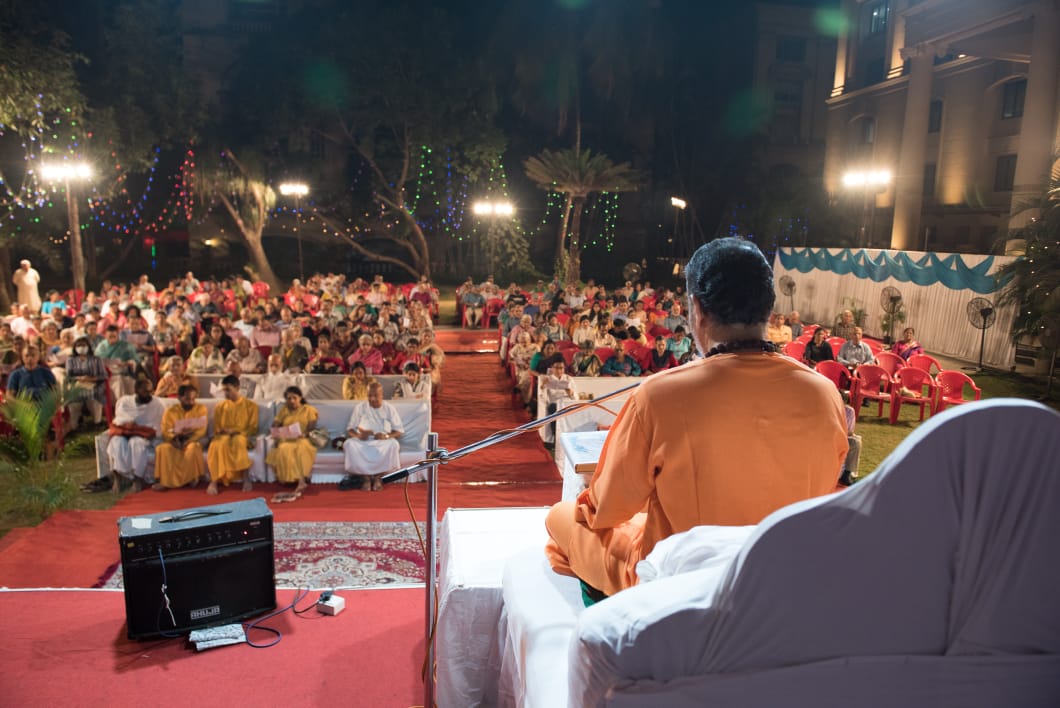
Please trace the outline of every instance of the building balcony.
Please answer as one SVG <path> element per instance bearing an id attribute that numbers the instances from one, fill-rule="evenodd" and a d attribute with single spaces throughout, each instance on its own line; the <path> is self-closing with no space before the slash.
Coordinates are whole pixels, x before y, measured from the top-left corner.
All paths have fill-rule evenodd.
<path id="1" fill-rule="evenodd" d="M 929 0 L 910 8 L 903 14 L 906 21 L 904 44 L 909 47 L 925 44 L 934 44 L 940 53 L 964 54 L 989 58 L 1029 61 L 1030 16 L 1034 0 L 977 0 L 973 3 L 966 0 Z"/>

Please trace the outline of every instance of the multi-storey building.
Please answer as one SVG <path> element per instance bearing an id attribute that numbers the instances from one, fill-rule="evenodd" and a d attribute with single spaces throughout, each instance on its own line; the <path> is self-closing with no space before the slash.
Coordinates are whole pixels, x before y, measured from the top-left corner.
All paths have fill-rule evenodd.
<path id="1" fill-rule="evenodd" d="M 829 99 L 824 178 L 826 189 L 836 202 L 849 200 L 872 208 L 864 245 L 913 250 L 988 252 L 1035 216 L 1036 210 L 1026 206 L 1044 192 L 1060 136 L 1058 79 L 1060 75 L 1060 12 L 1057 0 L 843 0 L 832 95 Z M 848 179 L 851 172 L 892 176 L 886 184 L 875 186 L 863 179 Z"/>
<path id="2" fill-rule="evenodd" d="M 823 167 L 825 133 L 827 118 L 825 102 L 831 89 L 831 75 L 835 60 L 836 39 L 820 31 L 813 8 L 778 3 L 756 3 L 756 35 L 753 85 L 758 94 L 771 100 L 772 110 L 765 132 L 766 142 L 762 154 L 763 168 L 796 171 L 804 178 L 820 180 Z"/>

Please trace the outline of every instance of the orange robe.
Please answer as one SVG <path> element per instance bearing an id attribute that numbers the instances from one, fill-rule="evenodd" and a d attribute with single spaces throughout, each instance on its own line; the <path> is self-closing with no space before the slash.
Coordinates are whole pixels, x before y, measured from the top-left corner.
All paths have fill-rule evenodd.
<path id="1" fill-rule="evenodd" d="M 771 512 L 791 503 L 833 491 L 848 448 L 843 401 L 831 381 L 792 359 L 776 354 L 742 353 L 718 355 L 655 374 L 634 391 L 612 426 L 592 480 L 576 501 L 556 504 L 545 521 L 551 538 L 545 550 L 552 566 L 559 573 L 575 575 L 608 595 L 636 584 L 635 566 L 664 538 L 699 525 L 755 525 Z"/>
<path id="2" fill-rule="evenodd" d="M 214 409 L 214 438 L 208 449 L 208 464 L 211 480 L 226 484 L 241 479 L 244 474 L 248 474 L 251 463 L 248 453 L 248 444 L 258 432 L 258 404 L 242 396 L 238 401 L 222 400 Z M 223 435 L 215 432 L 222 429 L 239 430 L 234 434 Z"/>
<path id="3" fill-rule="evenodd" d="M 177 488 L 199 480 L 206 472 L 200 440 L 204 437 L 207 429 L 205 424 L 200 428 L 195 428 L 183 449 L 179 449 L 173 445 L 175 423 L 179 420 L 203 418 L 204 424 L 209 416 L 205 405 L 196 403 L 188 412 L 179 404 L 168 407 L 163 417 L 161 426 L 164 442 L 157 447 L 155 464 L 156 476 L 162 485 L 169 488 Z"/>

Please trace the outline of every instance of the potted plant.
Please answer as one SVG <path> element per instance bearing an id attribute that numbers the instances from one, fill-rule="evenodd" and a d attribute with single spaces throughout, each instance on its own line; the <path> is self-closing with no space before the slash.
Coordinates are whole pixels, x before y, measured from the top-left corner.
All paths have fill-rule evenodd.
<path id="1" fill-rule="evenodd" d="M 907 319 L 907 315 L 903 303 L 899 301 L 895 310 L 893 313 L 884 312 L 880 319 L 881 332 L 884 334 L 883 339 L 884 344 L 889 345 L 893 343 L 893 332 L 897 330 L 897 326 L 905 323 Z"/>

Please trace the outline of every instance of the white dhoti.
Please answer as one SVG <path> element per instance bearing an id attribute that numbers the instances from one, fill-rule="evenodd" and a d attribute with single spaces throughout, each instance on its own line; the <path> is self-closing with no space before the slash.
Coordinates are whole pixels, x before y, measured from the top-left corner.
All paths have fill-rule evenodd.
<path id="1" fill-rule="evenodd" d="M 372 476 L 397 470 L 400 466 L 399 452 L 400 446 L 396 439 L 372 439 L 363 441 L 355 438 L 348 438 L 343 445 L 343 449 L 345 461 L 345 471 L 350 474 Z"/>
<path id="2" fill-rule="evenodd" d="M 397 438 L 375 439 L 363 440 L 350 436 L 343 445 L 346 472 L 350 474 L 373 476 L 396 470 L 401 466 L 399 456 L 400 444 Z M 377 409 L 366 402 L 354 408 L 346 430 L 358 430 L 374 433 L 396 433 L 403 429 L 402 421 L 395 408 L 384 400 Z"/>
<path id="3" fill-rule="evenodd" d="M 131 476 L 148 482 L 147 467 L 149 453 L 154 447 L 156 440 L 137 436 L 130 437 L 112 436 L 107 444 L 107 453 L 111 470 L 125 477 Z"/>

